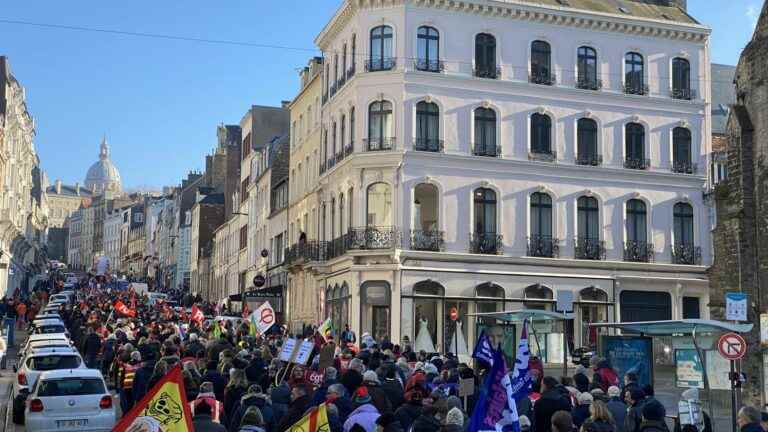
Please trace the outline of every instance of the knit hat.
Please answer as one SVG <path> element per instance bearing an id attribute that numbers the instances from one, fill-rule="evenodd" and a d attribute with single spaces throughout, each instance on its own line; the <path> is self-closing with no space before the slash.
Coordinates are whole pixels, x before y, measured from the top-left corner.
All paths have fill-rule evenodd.
<path id="1" fill-rule="evenodd" d="M 250 406 L 245 412 L 241 421 L 240 427 L 247 426 L 260 426 L 260 427 L 264 425 L 264 420 L 262 414 L 260 410 L 257 406 Z"/>
<path id="2" fill-rule="evenodd" d="M 621 390 L 616 386 L 610 386 L 608 389 L 608 396 L 611 397 L 619 397 L 621 393 Z"/>
<path id="3" fill-rule="evenodd" d="M 445 420 L 445 425 L 455 425 L 463 429 L 464 421 L 464 416 L 461 410 L 455 407 L 450 409 L 447 413 Z"/>
<path id="4" fill-rule="evenodd" d="M 531 422 L 529 418 L 525 415 L 521 415 L 518 420 L 520 425 L 521 431 L 522 432 L 530 431 L 531 426 Z"/>
<path id="5" fill-rule="evenodd" d="M 353 402 L 357 405 L 362 405 L 366 404 L 371 403 L 372 400 L 368 392 L 368 390 L 365 386 L 361 386 L 356 390 L 354 395 Z"/>
<path id="6" fill-rule="evenodd" d="M 381 384 L 379 380 L 378 376 L 375 371 L 369 370 L 363 374 L 363 382 L 368 383 L 370 383 Z"/>
<path id="7" fill-rule="evenodd" d="M 581 405 L 587 405 L 591 404 L 594 400 L 593 395 L 587 392 L 582 392 L 584 393 L 579 394 L 577 399 L 580 406 Z"/>
<path id="8" fill-rule="evenodd" d="M 649 401 L 644 404 L 642 411 L 642 415 L 644 419 L 652 421 L 662 421 L 665 416 L 665 409 L 661 403 L 654 399 L 650 399 Z"/>

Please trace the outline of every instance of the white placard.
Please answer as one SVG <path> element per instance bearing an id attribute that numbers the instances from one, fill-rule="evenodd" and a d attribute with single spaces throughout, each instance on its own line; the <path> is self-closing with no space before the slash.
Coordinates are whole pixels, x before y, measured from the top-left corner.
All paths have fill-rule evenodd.
<path id="1" fill-rule="evenodd" d="M 286 362 L 290 362 L 292 356 L 297 344 L 297 340 L 294 338 L 290 338 L 285 340 L 283 344 L 280 352 L 278 358 L 282 361 Z"/>
<path id="2" fill-rule="evenodd" d="M 311 353 L 314 347 L 314 342 L 307 340 L 302 342 L 297 354 L 294 360 L 294 363 L 304 365 L 306 365 L 309 359 Z"/>
<path id="3" fill-rule="evenodd" d="M 275 321 L 275 312 L 270 303 L 267 301 L 262 304 L 251 314 L 249 318 L 256 328 L 259 334 L 262 335 L 271 328 Z"/>
<path id="4" fill-rule="evenodd" d="M 736 292 L 728 292 L 726 295 L 726 320 L 733 321 L 747 321 L 747 294 Z"/>

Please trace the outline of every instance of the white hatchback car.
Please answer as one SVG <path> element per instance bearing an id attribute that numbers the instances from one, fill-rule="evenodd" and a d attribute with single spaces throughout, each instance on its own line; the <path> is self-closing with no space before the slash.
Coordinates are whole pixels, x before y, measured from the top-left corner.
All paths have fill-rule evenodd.
<path id="1" fill-rule="evenodd" d="M 46 372 L 41 375 L 30 393 L 25 412 L 25 425 L 27 431 L 43 432 L 52 431 L 111 431 L 116 422 L 116 411 L 112 397 L 107 389 L 101 372 L 93 369 L 66 369 Z"/>
<path id="2" fill-rule="evenodd" d="M 50 350 L 46 349 L 38 353 L 28 353 L 22 360 L 22 362 L 16 371 L 17 375 L 17 379 L 13 382 L 13 421 L 20 425 L 23 421 L 24 405 L 30 391 L 34 386 L 42 373 L 55 370 L 86 369 L 86 365 L 79 353 L 75 352 L 70 348 L 65 348 L 56 353 L 54 348 Z"/>

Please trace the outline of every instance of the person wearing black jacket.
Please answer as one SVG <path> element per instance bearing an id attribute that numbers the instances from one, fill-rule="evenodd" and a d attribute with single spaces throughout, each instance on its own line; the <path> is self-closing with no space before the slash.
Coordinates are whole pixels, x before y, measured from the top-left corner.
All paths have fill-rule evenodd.
<path id="1" fill-rule="evenodd" d="M 93 328 L 88 328 L 88 334 L 83 345 L 83 351 L 85 355 L 85 361 L 88 368 L 94 369 L 98 368 L 97 361 L 98 356 L 101 350 L 102 345 L 100 336 L 95 332 Z"/>
<path id="2" fill-rule="evenodd" d="M 571 404 L 563 395 L 558 387 L 559 385 L 557 381 L 554 377 L 548 376 L 543 379 L 541 388 L 542 394 L 540 398 L 536 403 L 534 407 L 534 430 L 537 432 L 551 432 L 551 420 L 553 415 L 558 411 L 562 411 L 571 412 Z"/>
<path id="3" fill-rule="evenodd" d="M 291 393 L 291 402 L 287 412 L 280 420 L 274 432 L 284 432 L 290 429 L 290 427 L 303 418 L 303 417 L 311 402 L 308 386 L 302 383 L 293 387 Z"/>
<path id="4" fill-rule="evenodd" d="M 381 387 L 385 393 L 390 402 L 392 407 L 400 407 L 404 402 L 404 391 L 402 386 L 396 375 L 395 364 L 390 364 L 385 367 L 384 378 Z"/>
<path id="5" fill-rule="evenodd" d="M 133 387 L 133 398 L 135 401 L 139 401 L 145 396 L 149 389 L 148 384 L 154 372 L 155 365 L 156 361 L 154 356 L 146 359 L 140 368 L 135 372 Z"/>

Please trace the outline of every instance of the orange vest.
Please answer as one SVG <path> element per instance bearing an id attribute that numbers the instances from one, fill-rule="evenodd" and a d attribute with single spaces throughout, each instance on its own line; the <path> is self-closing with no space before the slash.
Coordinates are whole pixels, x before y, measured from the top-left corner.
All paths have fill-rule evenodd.
<path id="1" fill-rule="evenodd" d="M 194 416 L 196 407 L 199 404 L 204 401 L 210 406 L 213 407 L 212 418 L 213 422 L 220 423 L 220 418 L 223 413 L 224 409 L 223 404 L 217 400 L 213 397 L 209 396 L 200 396 L 193 401 L 189 403 L 192 416 Z"/>

